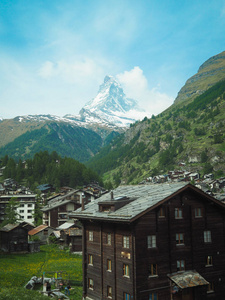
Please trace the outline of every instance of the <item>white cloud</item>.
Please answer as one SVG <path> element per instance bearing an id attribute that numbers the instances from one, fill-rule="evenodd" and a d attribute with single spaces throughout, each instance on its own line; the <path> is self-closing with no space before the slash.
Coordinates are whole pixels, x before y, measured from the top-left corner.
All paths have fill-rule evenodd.
<path id="1" fill-rule="evenodd" d="M 117 77 L 122 86 L 127 97 L 132 98 L 138 101 L 139 105 L 143 108 L 148 112 L 148 116 L 151 116 L 152 114 L 156 115 L 160 113 L 171 105 L 173 101 L 173 98 L 164 93 L 161 93 L 159 89 L 160 85 L 157 86 L 150 89 L 148 85 L 148 80 L 144 75 L 142 70 L 137 66 L 132 69 L 132 70 L 121 73 L 117 75 Z"/>
<path id="2" fill-rule="evenodd" d="M 56 62 L 46 61 L 41 67 L 38 72 L 39 76 L 45 79 L 49 79 L 51 78 L 58 77 L 64 80 L 65 82 L 73 84 L 74 83 L 79 83 L 85 79 L 87 80 L 87 78 L 92 78 L 103 74 L 103 71 L 101 66 L 97 64 L 94 60 L 87 58 L 84 59 L 79 61 L 70 62 L 63 60 Z"/>

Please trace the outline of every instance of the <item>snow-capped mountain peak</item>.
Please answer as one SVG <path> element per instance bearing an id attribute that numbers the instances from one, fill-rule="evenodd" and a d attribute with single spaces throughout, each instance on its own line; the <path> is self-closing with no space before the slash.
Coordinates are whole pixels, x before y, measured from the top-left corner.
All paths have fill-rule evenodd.
<path id="1" fill-rule="evenodd" d="M 83 109 L 80 112 L 81 119 L 84 120 L 92 119 L 92 121 L 97 118 L 97 123 L 101 119 L 107 122 L 114 124 L 118 126 L 127 126 L 131 123 L 135 122 L 137 119 L 133 117 L 134 115 L 138 116 L 141 112 L 142 117 L 144 117 L 144 111 L 138 107 L 137 103 L 135 100 L 127 98 L 121 86 L 116 79 L 112 76 L 107 75 L 104 80 L 103 84 L 100 85 L 98 93 L 96 97 L 85 105 Z"/>
<path id="2" fill-rule="evenodd" d="M 80 110 L 79 115 L 65 115 L 64 117 L 60 117 L 52 115 L 35 115 L 19 116 L 15 118 L 21 123 L 28 122 L 53 122 L 51 121 L 60 122 L 64 122 L 69 123 L 73 126 L 77 126 L 89 128 L 98 126 L 107 128 L 118 131 L 123 130 L 131 124 L 138 120 L 142 119 L 146 116 L 146 112 L 138 107 L 137 103 L 134 99 L 127 98 L 121 86 L 117 80 L 112 76 L 107 75 L 104 79 L 104 82 L 100 85 L 99 90 L 95 98 L 89 102 Z"/>

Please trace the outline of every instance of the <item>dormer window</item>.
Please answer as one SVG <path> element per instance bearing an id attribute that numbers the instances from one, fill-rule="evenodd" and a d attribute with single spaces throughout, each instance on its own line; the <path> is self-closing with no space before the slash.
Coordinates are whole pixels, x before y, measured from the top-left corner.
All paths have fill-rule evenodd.
<path id="1" fill-rule="evenodd" d="M 101 211 L 104 212 L 110 212 L 110 206 L 101 206 Z"/>
<path id="2" fill-rule="evenodd" d="M 110 199 L 112 200 L 106 200 L 99 202 L 98 203 L 99 208 L 99 212 L 104 212 L 108 213 L 113 212 L 117 210 L 126 205 L 127 205 L 134 200 L 135 200 L 135 198 L 131 198 L 124 196 L 118 196 L 120 197 L 112 198 Z"/>

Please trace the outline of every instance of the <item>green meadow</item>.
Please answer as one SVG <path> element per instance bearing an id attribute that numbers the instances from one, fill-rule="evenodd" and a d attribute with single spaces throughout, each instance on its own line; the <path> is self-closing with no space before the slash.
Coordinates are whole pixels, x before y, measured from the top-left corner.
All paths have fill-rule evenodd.
<path id="1" fill-rule="evenodd" d="M 42 285 L 37 285 L 34 290 L 30 290 L 23 288 L 33 276 L 42 277 L 44 273 L 46 277 L 53 277 L 56 272 L 62 272 L 62 278 L 69 281 L 72 288 L 69 297 L 72 300 L 82 299 L 82 255 L 70 254 L 69 251 L 59 249 L 57 245 L 45 245 L 41 247 L 41 251 L 37 253 L 19 254 L 0 254 L 0 299 L 9 300 L 36 300 L 47 299 L 39 292 L 43 289 Z M 64 292 L 63 288 L 62 292 Z"/>

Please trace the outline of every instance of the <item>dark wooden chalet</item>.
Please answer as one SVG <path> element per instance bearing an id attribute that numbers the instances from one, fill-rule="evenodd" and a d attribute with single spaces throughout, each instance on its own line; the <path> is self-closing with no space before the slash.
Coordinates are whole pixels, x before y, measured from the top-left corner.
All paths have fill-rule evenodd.
<path id="1" fill-rule="evenodd" d="M 28 231 L 23 225 L 25 224 L 8 224 L 6 225 L 0 229 L 0 247 L 2 251 L 7 252 L 13 253 L 24 252 L 28 252 Z"/>
<path id="2" fill-rule="evenodd" d="M 55 227 L 55 228 L 63 224 L 68 221 L 69 217 L 68 214 L 73 211 L 80 207 L 81 207 L 79 195 L 76 195 L 76 191 L 72 190 L 64 195 L 59 195 L 48 202 L 48 204 L 42 208 L 43 216 L 43 224 L 50 226 Z"/>
<path id="3" fill-rule="evenodd" d="M 192 185 L 184 183 L 174 183 L 172 184 L 164 184 L 129 186 L 122 186 L 93 202 L 73 213 L 73 217 L 80 219 L 83 225 L 83 299 L 152 300 L 183 300 L 224 299 L 225 291 L 225 205 Z"/>

